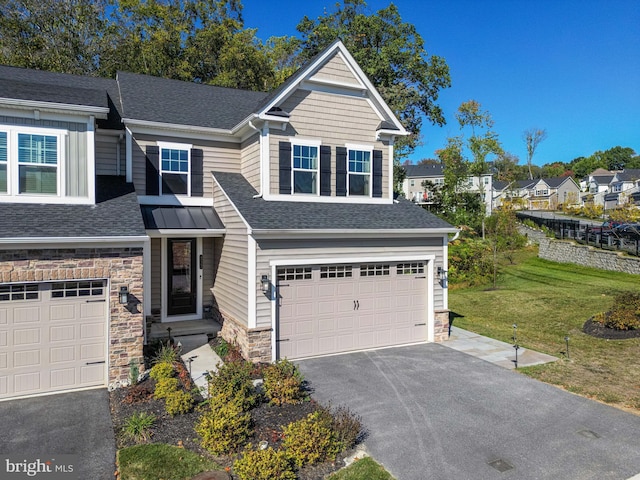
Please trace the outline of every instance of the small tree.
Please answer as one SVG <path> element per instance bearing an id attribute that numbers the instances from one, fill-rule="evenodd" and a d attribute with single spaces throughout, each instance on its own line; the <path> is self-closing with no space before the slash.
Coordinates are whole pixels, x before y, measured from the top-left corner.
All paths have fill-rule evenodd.
<path id="1" fill-rule="evenodd" d="M 511 263 L 513 260 L 511 254 L 515 249 L 520 248 L 524 245 L 526 241 L 524 236 L 518 232 L 516 216 L 514 211 L 510 209 L 502 209 L 495 212 L 485 220 L 486 237 L 491 247 L 493 266 L 493 288 L 497 288 L 498 253 L 504 252 Z"/>

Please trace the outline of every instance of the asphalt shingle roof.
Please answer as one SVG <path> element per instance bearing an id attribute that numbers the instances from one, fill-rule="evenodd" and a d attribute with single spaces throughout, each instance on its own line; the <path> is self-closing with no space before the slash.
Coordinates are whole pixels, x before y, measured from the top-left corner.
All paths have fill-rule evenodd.
<path id="1" fill-rule="evenodd" d="M 406 165 L 403 167 L 405 170 L 407 178 L 416 177 L 422 177 L 443 176 L 443 165 L 439 164 L 423 164 L 419 165 Z"/>
<path id="2" fill-rule="evenodd" d="M 241 174 L 235 173 L 212 172 L 216 180 L 251 227 L 256 230 L 373 230 L 446 228 L 453 230 L 452 226 L 424 209 L 404 199 L 392 204 L 367 204 L 308 202 L 266 201 L 262 198 L 253 198 L 257 192 Z"/>
<path id="3" fill-rule="evenodd" d="M 108 176 L 98 176 L 96 188 L 97 194 L 96 205 L 34 204 L 12 203 L 0 203 L 0 238 L 35 237 L 65 238 L 80 237 L 101 237 L 144 236 L 146 233 L 133 185 L 125 183 L 124 177 Z"/>
<path id="4" fill-rule="evenodd" d="M 263 92 L 258 92 L 219 87 L 118 71 L 117 78 L 124 107 L 121 114 L 123 118 L 174 124 L 223 129 L 231 129 L 256 110 L 258 105 L 268 94 Z"/>

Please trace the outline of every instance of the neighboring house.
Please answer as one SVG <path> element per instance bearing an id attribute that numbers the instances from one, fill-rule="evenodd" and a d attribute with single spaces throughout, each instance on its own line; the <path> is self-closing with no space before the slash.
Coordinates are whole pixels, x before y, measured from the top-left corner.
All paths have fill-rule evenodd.
<path id="1" fill-rule="evenodd" d="M 560 204 L 573 204 L 578 203 L 580 191 L 579 186 L 572 177 L 566 177 L 543 178 L 532 181 L 525 187 L 527 191 L 526 199 L 528 203 L 528 209 L 533 210 L 556 210 Z"/>
<path id="2" fill-rule="evenodd" d="M 415 203 L 423 205 L 433 203 L 433 192 L 423 186 L 423 182 L 427 181 L 431 182 L 435 186 L 443 186 L 445 181 L 444 174 L 443 165 L 439 164 L 423 164 L 419 165 L 404 165 L 406 175 L 402 185 L 406 198 Z M 466 191 L 476 193 L 482 195 L 482 199 L 485 204 L 486 214 L 490 216 L 492 209 L 492 175 L 489 174 L 480 176 L 469 176 L 461 187 Z"/>
<path id="3" fill-rule="evenodd" d="M 447 243 L 455 228 L 406 200 L 393 198 L 393 140 L 408 134 L 342 44 L 336 41 L 271 94 L 215 87 L 119 72 L 116 81 L 0 66 L 0 391 L 0 399 L 118 384 L 127 380 L 131 366 L 142 362 L 147 320 L 176 328 L 184 321 L 214 316 L 222 322 L 222 336 L 239 345 L 246 357 L 254 361 L 294 358 L 445 339 L 448 332 Z"/>
<path id="4" fill-rule="evenodd" d="M 583 202 L 589 201 L 597 205 L 602 205 L 606 209 L 614 208 L 630 201 L 636 203 L 637 193 L 640 193 L 640 169 L 625 169 L 621 171 L 609 171 L 599 168 L 593 172 L 581 182 L 581 186 L 590 194 L 583 196 Z"/>

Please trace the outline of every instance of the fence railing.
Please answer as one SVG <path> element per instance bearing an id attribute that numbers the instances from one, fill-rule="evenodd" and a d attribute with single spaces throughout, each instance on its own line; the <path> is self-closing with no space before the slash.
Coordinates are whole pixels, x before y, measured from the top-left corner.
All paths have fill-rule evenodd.
<path id="1" fill-rule="evenodd" d="M 520 221 L 529 220 L 538 226 L 543 226 L 554 233 L 555 238 L 560 239 L 570 239 L 580 243 L 608 250 L 617 250 L 624 251 L 632 255 L 640 256 L 640 233 L 636 230 L 627 231 L 623 232 L 618 229 L 612 229 L 577 220 L 541 217 L 528 214 L 525 212 L 517 212 L 516 215 Z"/>

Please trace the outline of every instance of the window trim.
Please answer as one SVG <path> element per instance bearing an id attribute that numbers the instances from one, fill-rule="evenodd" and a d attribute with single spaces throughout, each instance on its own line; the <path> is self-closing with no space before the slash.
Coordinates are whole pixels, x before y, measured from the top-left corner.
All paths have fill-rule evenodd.
<path id="1" fill-rule="evenodd" d="M 373 156 L 374 146 L 370 145 L 354 144 L 345 144 L 347 151 L 347 155 L 346 159 L 347 165 L 347 180 L 346 191 L 347 197 L 362 198 L 373 198 Z M 355 172 L 350 171 L 350 162 L 349 157 L 351 151 L 358 152 L 369 152 L 369 173 Z M 368 176 L 368 195 L 359 195 L 350 193 L 350 185 L 351 175 Z"/>
<path id="2" fill-rule="evenodd" d="M 6 198 L 11 197 L 23 199 L 33 198 L 37 201 L 56 198 L 66 198 L 65 168 L 66 162 L 66 139 L 69 131 L 57 128 L 38 127 L 15 125 L 1 125 L 0 131 L 7 134 L 7 157 L 6 161 L 7 177 L 7 192 L 0 192 L 0 197 Z M 19 137 L 21 135 L 38 135 L 56 137 L 56 164 L 47 164 L 27 163 L 19 161 Z M 44 166 L 56 169 L 56 194 L 20 192 L 20 166 Z"/>
<path id="3" fill-rule="evenodd" d="M 191 197 L 191 176 L 192 172 L 191 157 L 191 151 L 194 145 L 190 144 L 171 142 L 157 141 L 156 144 L 159 148 L 158 157 L 158 168 L 159 196 Z M 164 149 L 169 150 L 178 150 L 187 152 L 187 165 L 188 169 L 187 172 L 176 172 L 169 170 L 164 170 L 162 167 L 162 153 Z M 187 175 L 187 193 L 183 194 L 165 193 L 163 190 L 163 173 L 170 174 L 183 175 Z"/>
<path id="4" fill-rule="evenodd" d="M 301 139 L 293 137 L 288 139 L 291 145 L 291 195 L 301 196 L 320 197 L 320 148 L 322 144 L 321 140 Z M 316 170 L 297 168 L 294 167 L 294 152 L 296 146 L 303 147 L 315 147 L 317 151 Z M 295 171 L 310 172 L 316 172 L 316 178 L 315 183 L 316 193 L 309 193 L 295 192 Z"/>

